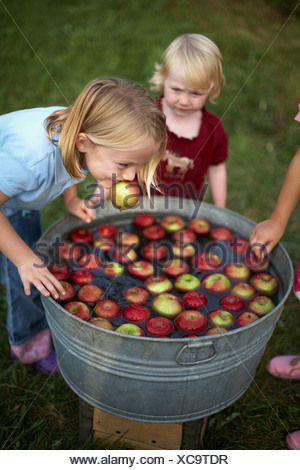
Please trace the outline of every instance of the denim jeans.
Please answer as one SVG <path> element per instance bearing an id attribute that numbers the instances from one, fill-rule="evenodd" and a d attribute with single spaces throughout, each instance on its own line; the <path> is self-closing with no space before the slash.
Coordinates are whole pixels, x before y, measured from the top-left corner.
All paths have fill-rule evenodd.
<path id="1" fill-rule="evenodd" d="M 14 346 L 18 346 L 23 344 L 34 336 L 48 327 L 44 311 L 41 303 L 39 291 L 31 284 L 31 296 L 26 296 L 24 292 L 24 288 L 17 269 L 12 262 L 0 252 L 1 282 L 6 290 L 7 310 L 7 327 L 10 344 Z M 41 235 L 40 214 L 38 211 L 30 211 L 26 210 L 13 213 L 8 219 L 21 238 L 31 247 L 35 244 Z"/>

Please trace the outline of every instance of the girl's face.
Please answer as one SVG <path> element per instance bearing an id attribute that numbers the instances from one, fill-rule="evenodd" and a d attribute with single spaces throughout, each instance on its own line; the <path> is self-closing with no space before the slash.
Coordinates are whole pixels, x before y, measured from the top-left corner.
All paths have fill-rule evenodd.
<path id="1" fill-rule="evenodd" d="M 199 90 L 192 90 L 188 88 L 182 73 L 178 67 L 173 66 L 170 71 L 169 75 L 164 83 L 164 105 L 177 116 L 182 117 L 188 116 L 200 111 L 204 106 L 208 96 L 208 93 L 204 93 Z"/>
<path id="2" fill-rule="evenodd" d="M 103 188 L 109 189 L 113 183 L 123 180 L 132 181 L 143 166 L 148 163 L 153 156 L 159 149 L 159 144 L 151 140 L 145 142 L 145 146 L 139 150 L 135 148 L 126 150 L 119 150 L 93 144 L 84 133 L 80 133 L 76 140 L 76 144 L 79 151 L 84 154 L 84 164 L 88 169 L 90 173 Z"/>

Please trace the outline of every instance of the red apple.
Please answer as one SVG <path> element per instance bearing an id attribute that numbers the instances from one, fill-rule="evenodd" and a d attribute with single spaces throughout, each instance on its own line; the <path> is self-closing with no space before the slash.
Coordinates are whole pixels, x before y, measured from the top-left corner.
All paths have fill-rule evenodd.
<path id="1" fill-rule="evenodd" d="M 77 298 L 78 300 L 87 304 L 91 306 L 94 306 L 100 299 L 103 293 L 102 289 L 96 285 L 94 284 L 87 284 L 82 286 L 81 286 L 77 293 Z"/>
<path id="2" fill-rule="evenodd" d="M 73 230 L 70 234 L 70 240 L 77 243 L 90 243 L 93 239 L 93 233 L 88 229 L 84 227 L 80 227 L 78 228 Z"/>
<path id="3" fill-rule="evenodd" d="M 145 336 L 145 334 L 142 328 L 132 323 L 124 323 L 118 327 L 115 331 L 119 333 L 126 334 L 126 335 L 139 336 L 137 337 Z"/>
<path id="4" fill-rule="evenodd" d="M 103 299 L 98 302 L 95 306 L 93 312 L 94 316 L 110 319 L 118 317 L 121 313 L 121 309 L 119 305 L 114 301 L 110 299 Z"/>
<path id="5" fill-rule="evenodd" d="M 105 275 L 106 275 L 110 277 L 116 277 L 121 276 L 124 272 L 124 268 L 120 263 L 116 262 L 109 262 L 105 264 L 102 269 Z"/>
<path id="6" fill-rule="evenodd" d="M 273 276 L 267 273 L 258 273 L 256 274 L 255 274 L 251 277 L 250 282 L 259 294 L 267 296 L 274 296 L 278 289 L 278 283 L 277 279 Z"/>
<path id="7" fill-rule="evenodd" d="M 83 285 L 88 284 L 92 282 L 94 278 L 94 274 L 89 271 L 83 270 L 77 270 L 79 271 L 75 271 L 71 274 L 70 279 L 73 284 Z"/>
<path id="8" fill-rule="evenodd" d="M 201 218 L 197 218 L 191 220 L 188 225 L 187 228 L 193 231 L 199 236 L 205 236 L 209 234 L 210 230 L 210 223 L 206 220 Z"/>
<path id="9" fill-rule="evenodd" d="M 55 278 L 61 281 L 63 281 L 67 280 L 70 276 L 70 271 L 66 265 L 62 263 L 53 263 L 48 266 L 48 270 L 55 276 Z"/>
<path id="10" fill-rule="evenodd" d="M 255 252 L 249 252 L 251 253 L 247 253 L 243 261 L 249 268 L 253 273 L 264 272 L 269 268 L 269 261 L 267 255 L 262 257 L 263 258 L 259 258 L 253 253 Z"/>
<path id="11" fill-rule="evenodd" d="M 145 327 L 146 333 L 152 336 L 161 337 L 169 335 L 173 330 L 173 323 L 168 318 L 162 317 L 152 317 L 146 322 Z"/>
<path id="12" fill-rule="evenodd" d="M 152 225 L 148 227 L 146 227 L 143 231 L 143 237 L 149 240 L 159 240 L 164 238 L 165 236 L 165 232 L 163 228 L 161 226 L 157 225 Z"/>
<path id="13" fill-rule="evenodd" d="M 219 303 L 222 308 L 234 313 L 239 312 L 241 312 L 245 307 L 244 301 L 239 297 L 235 295 L 229 295 L 222 298 Z"/>
<path id="14" fill-rule="evenodd" d="M 241 327 L 246 326 L 251 323 L 259 319 L 259 316 L 252 312 L 242 312 L 236 319 L 236 323 L 237 327 Z"/>
<path id="15" fill-rule="evenodd" d="M 232 240 L 233 236 L 233 233 L 228 228 L 224 227 L 219 227 L 210 231 L 210 238 L 214 241 L 228 241 Z"/>
<path id="16" fill-rule="evenodd" d="M 210 292 L 219 294 L 223 293 L 227 291 L 231 288 L 231 283 L 229 279 L 224 275 L 220 273 L 214 273 L 208 275 L 202 279 L 202 287 L 203 287 Z"/>
<path id="17" fill-rule="evenodd" d="M 165 247 L 156 242 L 151 242 L 153 243 L 148 244 L 142 248 L 141 253 L 143 257 L 149 260 L 153 260 L 155 262 L 159 261 L 166 257 L 167 251 Z"/>
<path id="18" fill-rule="evenodd" d="M 182 244 L 178 242 L 175 243 L 175 244 L 171 246 L 173 256 L 176 258 L 187 259 L 193 257 L 195 254 L 195 249 L 193 245 L 191 244 Z"/>
<path id="19" fill-rule="evenodd" d="M 228 330 L 226 328 L 220 327 L 213 327 L 209 329 L 208 329 L 206 333 L 205 332 L 205 336 L 210 336 L 212 335 L 226 333 Z"/>
<path id="20" fill-rule="evenodd" d="M 255 296 L 248 301 L 248 306 L 251 311 L 255 313 L 260 317 L 265 315 L 272 311 L 275 307 L 275 305 L 273 301 L 269 298 L 265 296 Z"/>
<path id="21" fill-rule="evenodd" d="M 237 238 L 235 237 L 233 241 L 230 244 L 230 246 L 231 250 L 237 254 L 241 255 L 245 253 L 246 253 L 247 250 L 249 246 L 249 242 L 247 239 L 241 238 Z"/>
<path id="22" fill-rule="evenodd" d="M 111 238 L 115 237 L 117 235 L 118 231 L 117 227 L 113 225 L 108 223 L 104 223 L 97 227 L 96 232 L 101 236 L 107 238 L 105 237 Z"/>
<path id="23" fill-rule="evenodd" d="M 152 306 L 153 310 L 160 315 L 165 317 L 172 318 L 182 311 L 183 305 L 180 299 L 176 296 L 170 293 L 162 293 L 157 296 L 153 299 Z"/>
<path id="24" fill-rule="evenodd" d="M 162 276 L 151 276 L 145 280 L 144 283 L 145 288 L 151 293 L 149 294 L 157 295 L 163 293 L 168 292 L 172 290 L 173 286 L 172 282 L 166 277 Z"/>
<path id="25" fill-rule="evenodd" d="M 64 281 L 60 281 L 61 284 L 64 289 L 65 293 L 64 296 L 62 293 L 58 292 L 59 298 L 54 300 L 61 304 L 66 303 L 72 301 L 75 297 L 75 290 L 73 286 L 68 282 Z"/>
<path id="26" fill-rule="evenodd" d="M 208 326 L 208 320 L 203 314 L 196 310 L 186 310 L 178 314 L 174 321 L 174 322 L 177 329 L 188 333 L 199 333 L 205 330 Z"/>
<path id="27" fill-rule="evenodd" d="M 77 301 L 72 301 L 64 305 L 64 307 L 68 312 L 81 319 L 85 321 L 89 319 L 91 314 L 89 308 L 85 303 Z"/>
<path id="28" fill-rule="evenodd" d="M 186 229 L 182 229 L 173 233 L 172 238 L 174 242 L 179 242 L 180 244 L 184 244 L 191 243 L 195 242 L 197 238 L 196 234 L 192 230 Z"/>
<path id="29" fill-rule="evenodd" d="M 216 309 L 218 310 L 211 311 L 208 316 L 208 318 L 210 322 L 219 327 L 231 327 L 234 323 L 234 319 L 233 315 L 229 312 L 224 310 Z"/>
<path id="30" fill-rule="evenodd" d="M 162 269 L 162 273 L 167 276 L 174 278 L 189 271 L 189 268 L 186 262 L 181 259 L 175 259 L 167 261 L 163 266 Z"/>
<path id="31" fill-rule="evenodd" d="M 123 316 L 125 320 L 130 322 L 137 323 L 143 323 L 148 320 L 150 316 L 150 312 L 148 308 L 143 305 L 133 304 L 131 304 L 123 309 Z"/>
<path id="32" fill-rule="evenodd" d="M 168 233 L 170 234 L 182 229 L 185 227 L 185 223 L 183 219 L 179 216 L 175 214 L 170 214 L 168 215 L 163 217 L 160 222 L 161 227 Z"/>
<path id="33" fill-rule="evenodd" d="M 245 300 L 247 300 L 254 295 L 256 291 L 255 288 L 248 283 L 246 282 L 239 282 L 232 287 L 232 292 L 233 294 L 238 296 Z"/>
<path id="34" fill-rule="evenodd" d="M 142 305 L 146 304 L 150 296 L 148 291 L 142 287 L 135 286 L 127 289 L 124 293 L 124 298 L 129 302 Z"/>
<path id="35" fill-rule="evenodd" d="M 107 252 L 114 248 L 115 247 L 115 243 L 113 239 L 108 237 L 101 236 L 94 240 L 93 245 L 95 247 L 95 251 L 106 252 Z"/>
<path id="36" fill-rule="evenodd" d="M 145 213 L 141 213 L 143 214 L 138 214 L 134 219 L 133 221 L 134 225 L 140 229 L 142 229 L 152 225 L 156 224 L 156 218 L 151 214 Z"/>
<path id="37" fill-rule="evenodd" d="M 222 264 L 220 257 L 215 254 L 208 252 L 209 253 L 204 252 L 197 254 L 193 259 L 192 257 L 191 264 L 192 268 L 200 272 L 209 272 L 217 270 L 221 268 Z"/>
<path id="38" fill-rule="evenodd" d="M 125 246 L 121 246 L 121 247 L 115 249 L 112 255 L 114 259 L 122 264 L 127 265 L 137 260 L 137 255 L 136 251 L 129 247 Z"/>
<path id="39" fill-rule="evenodd" d="M 150 276 L 153 275 L 154 271 L 154 267 L 149 261 L 141 260 L 140 261 L 136 261 L 131 264 L 128 268 L 128 273 L 133 276 L 139 279 L 145 279 Z"/>
<path id="40" fill-rule="evenodd" d="M 137 234 L 133 233 L 131 233 L 121 232 L 118 237 L 118 244 L 121 245 L 125 246 L 129 246 L 134 249 L 139 245 L 139 237 Z"/>
<path id="41" fill-rule="evenodd" d="M 70 242 L 61 242 L 61 243 L 58 247 L 58 257 L 60 261 L 65 261 L 71 263 L 78 259 L 81 255 L 81 248 L 74 243 Z"/>
<path id="42" fill-rule="evenodd" d="M 125 181 L 120 181 L 115 184 L 112 184 L 110 191 L 110 197 L 112 204 L 116 207 L 121 211 L 134 207 L 138 202 L 140 197 L 141 191 L 139 184 L 135 182 Z"/>
<path id="43" fill-rule="evenodd" d="M 84 255 L 77 261 L 77 265 L 81 267 L 82 268 L 93 270 L 99 270 L 102 264 L 102 260 L 100 257 L 93 253 L 89 253 L 89 254 Z"/>
<path id="44" fill-rule="evenodd" d="M 249 279 L 250 275 L 250 269 L 245 265 L 246 264 L 233 262 L 226 265 L 223 270 L 224 274 L 231 279 L 237 281 L 244 281 Z"/>
<path id="45" fill-rule="evenodd" d="M 174 285 L 175 289 L 179 292 L 184 293 L 191 291 L 194 291 L 200 287 L 200 281 L 197 277 L 192 274 L 188 273 L 184 273 L 186 274 L 179 275 L 175 280 Z"/>
<path id="46" fill-rule="evenodd" d="M 184 304 L 187 309 L 195 309 L 204 307 L 207 303 L 208 301 L 204 294 L 200 292 L 196 291 L 191 291 L 184 294 L 183 299 Z"/>
<path id="47" fill-rule="evenodd" d="M 102 317 L 93 317 L 89 319 L 88 322 L 89 323 L 98 327 L 113 331 L 113 326 L 111 322 L 108 320 Z"/>

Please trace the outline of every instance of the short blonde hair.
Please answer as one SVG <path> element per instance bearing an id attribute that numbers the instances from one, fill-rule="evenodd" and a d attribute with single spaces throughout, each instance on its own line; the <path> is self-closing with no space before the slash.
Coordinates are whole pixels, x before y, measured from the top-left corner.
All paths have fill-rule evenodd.
<path id="1" fill-rule="evenodd" d="M 144 88 L 137 84 L 116 78 L 109 79 L 96 79 L 89 83 L 81 93 L 72 106 L 56 111 L 45 120 L 45 127 L 48 136 L 55 145 L 59 137 L 58 144 L 65 168 L 72 177 L 79 180 L 85 176 L 82 170 L 83 156 L 76 147 L 76 139 L 79 133 L 84 132 L 93 144 L 121 150 L 133 148 L 144 148 L 146 141 L 152 140 L 158 144 L 159 150 L 141 170 L 138 175 L 140 184 L 145 185 L 147 194 L 149 194 L 151 185 L 156 184 L 155 177 L 155 171 L 164 153 L 166 144 L 166 132 L 165 117 L 158 109 Z"/>
<path id="2" fill-rule="evenodd" d="M 175 64 L 181 67 L 188 86 L 193 90 L 208 92 L 208 96 L 207 100 L 212 102 L 221 95 L 223 89 L 225 84 L 225 79 L 222 69 L 222 64 L 223 60 L 219 49 L 214 42 L 202 35 L 198 34 L 185 34 L 175 39 L 164 52 L 161 65 L 156 65 L 156 69 L 152 77 L 149 81 L 153 85 L 152 89 L 157 92 L 163 92 L 164 88 L 164 82 L 168 77 L 171 69 Z"/>

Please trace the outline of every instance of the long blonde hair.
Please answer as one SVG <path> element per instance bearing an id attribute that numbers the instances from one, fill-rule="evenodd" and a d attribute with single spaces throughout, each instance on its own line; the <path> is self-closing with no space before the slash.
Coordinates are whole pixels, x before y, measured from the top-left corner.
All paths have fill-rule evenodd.
<path id="1" fill-rule="evenodd" d="M 159 92 L 164 92 L 164 81 L 168 78 L 171 68 L 175 65 L 179 66 L 182 70 L 183 74 L 188 86 L 193 90 L 208 92 L 208 96 L 207 100 L 212 102 L 221 95 L 225 82 L 225 78 L 223 74 L 222 67 L 223 58 L 220 51 L 216 44 L 208 38 L 199 34 L 185 34 L 175 39 L 164 52 L 161 65 L 156 65 L 153 75 L 149 82 L 153 85 L 152 90 Z"/>
<path id="2" fill-rule="evenodd" d="M 76 147 L 76 139 L 79 133 L 84 132 L 93 144 L 121 150 L 133 148 L 143 148 L 149 139 L 159 144 L 159 150 L 141 170 L 138 175 L 139 183 L 145 186 L 147 194 L 149 194 L 151 184 L 155 184 L 155 171 L 164 153 L 166 144 L 166 132 L 165 117 L 159 110 L 145 90 L 140 85 L 116 78 L 108 79 L 95 79 L 86 86 L 74 103 L 70 107 L 56 111 L 45 120 L 45 126 L 47 135 L 54 144 L 58 144 L 64 166 L 72 178 L 79 179 L 86 177 L 82 170 L 83 162 L 83 156 Z"/>

